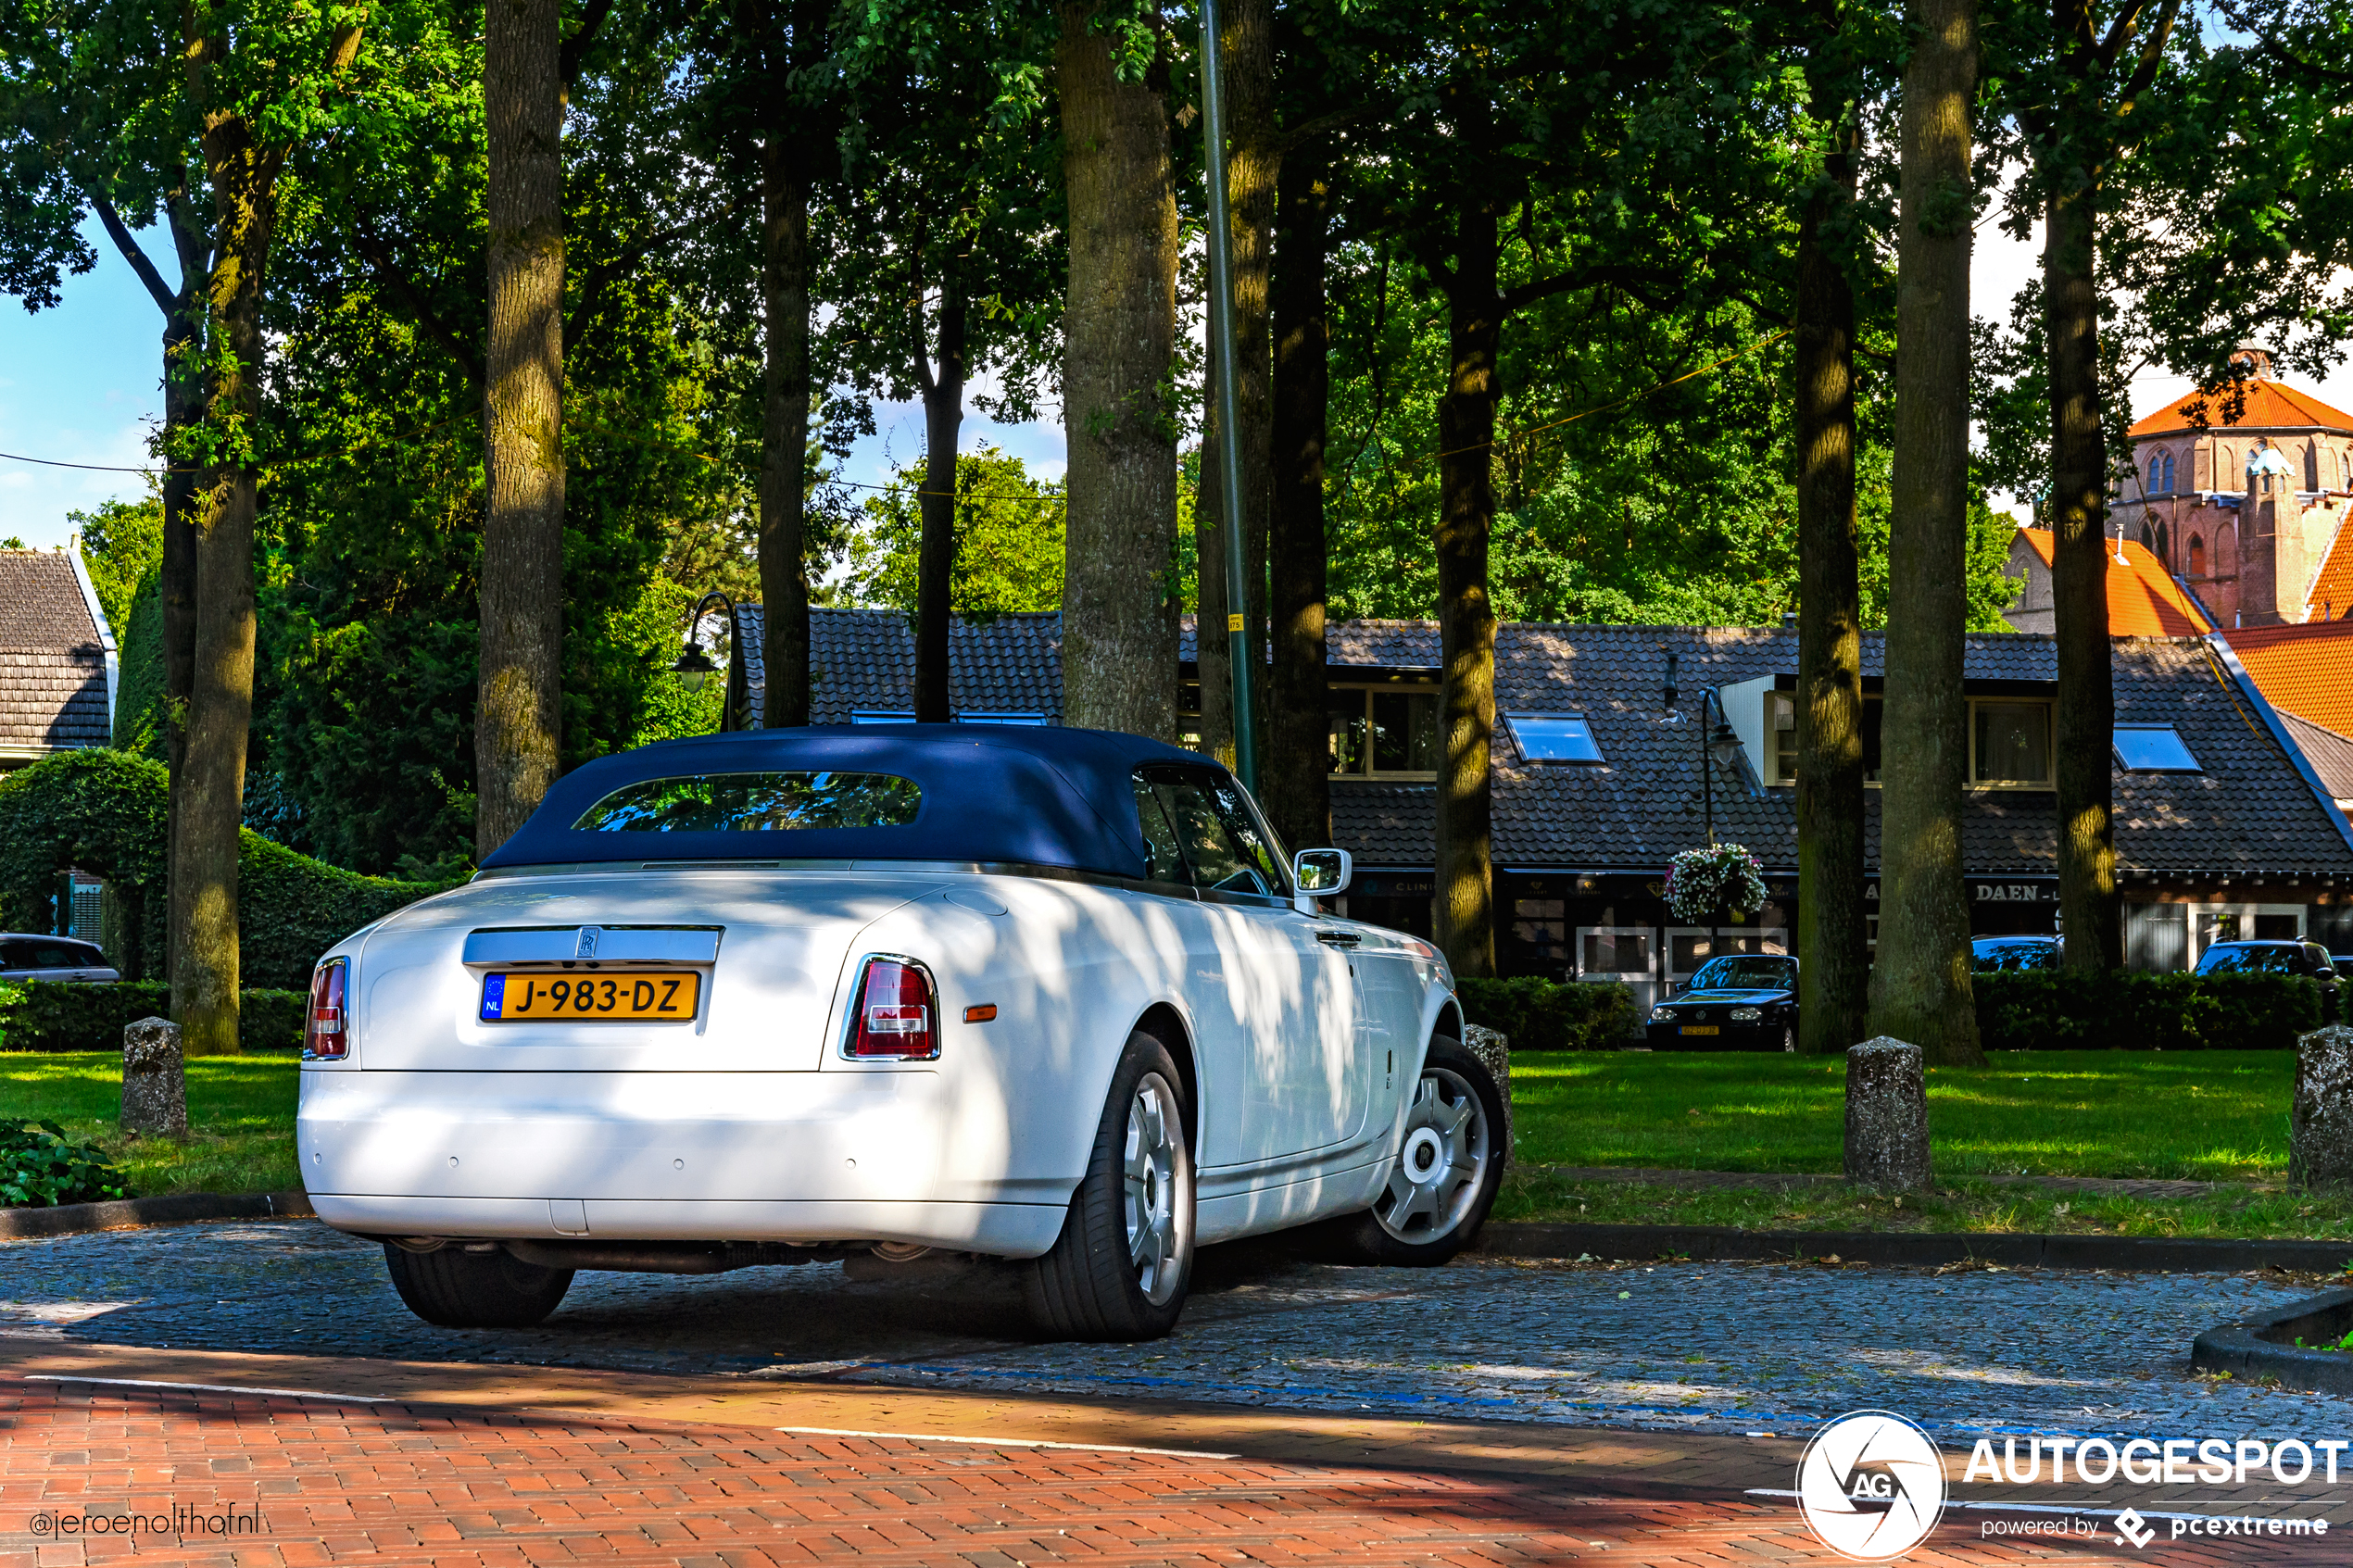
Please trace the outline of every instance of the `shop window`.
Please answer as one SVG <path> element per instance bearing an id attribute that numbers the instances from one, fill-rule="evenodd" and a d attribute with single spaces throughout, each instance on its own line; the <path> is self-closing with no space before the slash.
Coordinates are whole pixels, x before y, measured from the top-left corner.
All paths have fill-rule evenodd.
<path id="1" fill-rule="evenodd" d="M 1650 927 L 1580 927 L 1578 932 L 1578 972 L 1579 979 L 1649 979 L 1657 973 L 1656 933 Z"/>
<path id="2" fill-rule="evenodd" d="M 1524 761 L 1531 763 L 1599 763 L 1605 761 L 1585 717 L 1568 714 L 1514 714 L 1504 716 Z"/>
<path id="3" fill-rule="evenodd" d="M 1789 951 L 1787 929 L 1779 927 L 1724 926 L 1712 931 L 1706 928 L 1668 928 L 1666 934 L 1668 978 L 1684 980 L 1714 957 L 1730 954 L 1764 954 L 1786 957 Z"/>
<path id="4" fill-rule="evenodd" d="M 1553 972 L 1567 970 L 1572 960 L 1568 948 L 1566 901 L 1561 899 L 1524 898 L 1513 901 L 1510 937 L 1523 948 L 1519 957 L 1526 967 Z"/>
<path id="5" fill-rule="evenodd" d="M 1980 786 L 2012 787 L 2047 787 L 2051 782 L 2051 705 L 2040 701 L 1982 700 L 1971 704 L 1972 734 L 1971 782 Z"/>
<path id="6" fill-rule="evenodd" d="M 2115 752 L 2120 765 L 2129 771 L 2171 772 L 2200 772 L 2202 769 L 2172 725 L 2118 725 L 2114 733 Z"/>
<path id="7" fill-rule="evenodd" d="M 1330 771 L 1337 776 L 1433 779 L 1439 756 L 1439 693 L 1433 685 L 1418 684 L 1371 687 L 1333 686 L 1328 695 Z"/>

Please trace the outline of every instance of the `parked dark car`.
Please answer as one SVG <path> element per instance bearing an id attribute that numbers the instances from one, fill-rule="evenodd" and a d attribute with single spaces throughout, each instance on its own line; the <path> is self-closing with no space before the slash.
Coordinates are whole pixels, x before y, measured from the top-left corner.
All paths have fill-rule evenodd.
<path id="1" fill-rule="evenodd" d="M 2276 973 L 2300 975 L 2313 979 L 2322 990 L 2322 1017 L 2333 1019 L 2339 1015 L 2341 975 L 2325 948 L 2316 942 L 2301 940 L 2251 940 L 2212 943 L 2201 956 L 2195 972 L 2198 975 L 2238 973 Z"/>
<path id="2" fill-rule="evenodd" d="M 1695 972 L 1686 987 L 1652 1009 L 1646 1027 L 1647 1041 L 1654 1049 L 1738 1049 L 1794 1051 L 1797 1047 L 1797 960 L 1773 955 L 1729 955 L 1709 960 Z"/>
<path id="3" fill-rule="evenodd" d="M 2062 960 L 2061 939 L 2056 936 L 2015 935 L 1983 936 L 1971 940 L 1972 971 L 1980 973 L 2022 972 L 2059 968 Z"/>
<path id="4" fill-rule="evenodd" d="M 120 978 L 117 971 L 108 964 L 102 950 L 94 945 L 67 937 L 0 932 L 0 984 L 31 980 L 76 983 L 115 983 Z"/>

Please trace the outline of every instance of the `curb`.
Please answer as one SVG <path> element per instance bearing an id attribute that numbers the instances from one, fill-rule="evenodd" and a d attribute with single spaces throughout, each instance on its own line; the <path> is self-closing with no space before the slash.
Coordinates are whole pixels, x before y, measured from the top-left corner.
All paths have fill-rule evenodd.
<path id="1" fill-rule="evenodd" d="M 2230 1373 L 2234 1378 L 2256 1379 L 2269 1375 L 2284 1388 L 2341 1394 L 2353 1393 L 2353 1353 L 2297 1348 L 2292 1340 L 2306 1336 L 2338 1340 L 2353 1323 L 2353 1290 L 2339 1290 L 2289 1304 L 2204 1332 L 2193 1341 L 2192 1364 L 2197 1370 Z"/>
<path id="2" fill-rule="evenodd" d="M 298 1189 L 271 1193 L 241 1194 L 186 1193 L 103 1202 L 38 1208 L 0 1209 L 0 1239 L 24 1239 L 162 1224 L 229 1219 L 315 1217 L 306 1193 Z"/>
<path id="3" fill-rule="evenodd" d="M 1626 1261 L 1649 1261 L 1668 1255 L 1698 1261 L 1806 1261 L 1836 1255 L 1842 1261 L 1920 1266 L 1975 1261 L 2006 1266 L 2152 1272 L 2240 1272 L 2256 1269 L 2331 1274 L 2341 1273 L 2353 1254 L 2353 1242 L 1991 1233 L 1900 1233 L 1743 1230 L 1732 1227 L 1579 1223 L 1503 1223 L 1487 1224 L 1473 1250 L 1485 1255 L 1533 1259 L 1574 1259 L 1584 1256 Z"/>

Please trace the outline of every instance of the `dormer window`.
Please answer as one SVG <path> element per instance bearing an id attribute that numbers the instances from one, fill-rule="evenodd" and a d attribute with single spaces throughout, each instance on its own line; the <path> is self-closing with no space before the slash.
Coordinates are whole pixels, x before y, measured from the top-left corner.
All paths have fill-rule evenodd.
<path id="1" fill-rule="evenodd" d="M 1438 716 L 1440 696 L 1434 684 L 1400 682 L 1382 685 L 1333 685 L 1328 688 L 1330 772 L 1335 776 L 1428 780 L 1436 776 L 1440 751 Z"/>
<path id="2" fill-rule="evenodd" d="M 1971 702 L 1971 783 L 1982 787 L 2049 787 L 2052 782 L 2051 704 L 2044 701 L 2000 698 Z"/>

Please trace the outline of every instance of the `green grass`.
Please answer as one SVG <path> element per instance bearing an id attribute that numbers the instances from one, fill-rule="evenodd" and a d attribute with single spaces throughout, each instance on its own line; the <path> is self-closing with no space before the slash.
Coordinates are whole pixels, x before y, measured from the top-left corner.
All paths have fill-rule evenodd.
<path id="1" fill-rule="evenodd" d="M 60 1123 L 70 1136 L 97 1145 L 127 1176 L 133 1196 L 191 1191 L 247 1192 L 280 1190 L 300 1186 L 293 1142 L 298 1063 L 292 1056 L 198 1057 L 185 1063 L 191 1129 L 186 1140 L 127 1136 L 119 1127 L 120 1058 L 117 1052 L 0 1053 L 0 1119 L 50 1120 Z"/>
<path id="2" fill-rule="evenodd" d="M 2266 1181 L 2285 1175 L 2292 1052 L 2004 1052 L 1985 1070 L 1931 1069 L 1928 1087 L 1934 1160 L 1939 1175 L 2034 1174 Z M 1843 1161 L 1843 1061 L 1777 1053 L 1612 1053 L 1523 1055 L 1512 1062 L 1519 1159 L 1525 1165 L 1622 1166 L 1751 1172 L 1839 1172 Z"/>

